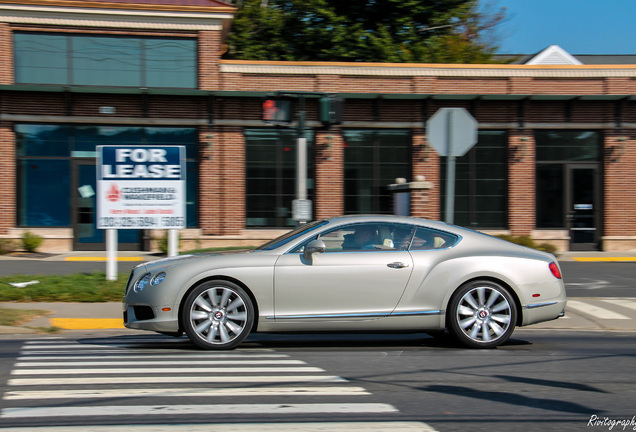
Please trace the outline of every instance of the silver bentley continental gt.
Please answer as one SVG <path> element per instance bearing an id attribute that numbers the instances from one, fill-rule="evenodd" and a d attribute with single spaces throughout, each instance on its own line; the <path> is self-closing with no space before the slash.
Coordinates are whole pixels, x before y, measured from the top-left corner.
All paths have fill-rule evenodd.
<path id="1" fill-rule="evenodd" d="M 320 220 L 305 224 L 254 250 L 228 253 L 194 254 L 152 261 L 138 265 L 131 272 L 123 302 L 125 327 L 179 336 L 185 332 L 194 344 L 205 349 L 233 349 L 252 332 L 359 332 L 366 331 L 437 332 L 446 330 L 467 347 L 490 348 L 503 344 L 511 335 L 515 327 L 556 319 L 564 314 L 566 296 L 559 266 L 554 256 L 473 231 L 429 220 L 394 216 L 350 216 Z"/>

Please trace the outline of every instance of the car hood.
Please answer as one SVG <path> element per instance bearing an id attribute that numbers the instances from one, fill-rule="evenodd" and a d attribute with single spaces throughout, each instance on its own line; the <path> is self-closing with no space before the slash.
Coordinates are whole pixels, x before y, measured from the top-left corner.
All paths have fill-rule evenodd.
<path id="1" fill-rule="evenodd" d="M 257 251 L 253 250 L 233 250 L 231 251 L 224 251 L 192 254 L 176 256 L 177 257 L 168 257 L 150 261 L 137 265 L 133 270 L 143 267 L 147 272 L 157 268 L 168 269 L 173 267 L 191 263 L 195 261 L 208 260 L 212 260 L 221 257 L 253 254 Z"/>

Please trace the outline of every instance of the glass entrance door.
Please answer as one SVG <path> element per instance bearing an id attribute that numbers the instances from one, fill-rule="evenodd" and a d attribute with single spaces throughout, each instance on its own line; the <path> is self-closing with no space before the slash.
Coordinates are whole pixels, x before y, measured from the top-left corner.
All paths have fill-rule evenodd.
<path id="1" fill-rule="evenodd" d="M 596 165 L 573 165 L 567 165 L 566 174 L 568 196 L 567 200 L 568 210 L 567 216 L 570 235 L 570 251 L 581 251 L 598 250 L 600 237 L 599 232 L 599 192 L 598 169 Z"/>
<path id="2" fill-rule="evenodd" d="M 89 160 L 73 160 L 73 175 L 72 190 L 73 201 L 72 206 L 73 212 L 74 250 L 92 250 L 101 251 L 106 249 L 104 231 L 96 228 L 97 201 L 96 188 L 96 167 L 94 159 Z M 118 250 L 142 250 L 142 230 L 118 230 Z"/>

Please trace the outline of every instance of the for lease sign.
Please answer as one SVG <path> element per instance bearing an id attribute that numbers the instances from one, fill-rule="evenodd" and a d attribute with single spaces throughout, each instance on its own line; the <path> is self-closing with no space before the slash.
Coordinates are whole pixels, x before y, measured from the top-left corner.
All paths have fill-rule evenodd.
<path id="1" fill-rule="evenodd" d="M 186 173 L 185 162 L 185 146 L 98 146 L 97 177 L 97 228 L 104 229 L 181 229 L 186 227 L 185 216 L 185 177 Z"/>

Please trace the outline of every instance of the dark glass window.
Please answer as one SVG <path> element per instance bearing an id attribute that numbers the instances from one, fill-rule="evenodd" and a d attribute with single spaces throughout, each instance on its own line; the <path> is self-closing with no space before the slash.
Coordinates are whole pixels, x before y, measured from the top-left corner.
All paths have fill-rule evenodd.
<path id="1" fill-rule="evenodd" d="M 68 84 L 68 37 L 64 35 L 20 33 L 16 32 L 14 35 L 15 81 L 21 83 Z"/>
<path id="2" fill-rule="evenodd" d="M 298 223 L 292 219 L 292 202 L 296 197 L 296 160 L 297 134 L 296 130 L 280 129 L 250 129 L 245 131 L 246 149 L 246 227 L 285 227 L 294 226 Z M 310 140 L 307 141 L 308 155 L 307 194 L 309 199 L 313 199 L 313 160 Z"/>
<path id="3" fill-rule="evenodd" d="M 599 133 L 594 131 L 579 131 L 535 130 L 536 154 L 536 160 L 539 162 L 557 162 L 562 161 L 577 162 L 600 161 L 601 138 Z"/>
<path id="4" fill-rule="evenodd" d="M 18 213 L 18 226 L 70 226 L 70 160 L 25 158 L 18 161 L 19 194 L 18 199 L 19 208 Z"/>
<path id="5" fill-rule="evenodd" d="M 147 37 L 137 38 L 114 36 L 66 35 L 26 32 L 14 32 L 15 78 L 16 83 L 138 87 L 197 88 L 197 44 L 195 39 L 183 38 L 155 38 Z"/>
<path id="6" fill-rule="evenodd" d="M 392 197 L 387 186 L 395 183 L 395 179 L 401 177 L 409 179 L 412 177 L 411 158 L 411 135 L 409 130 L 344 130 L 344 209 L 347 214 L 381 213 L 390 214 L 393 210 Z"/>
<path id="7" fill-rule="evenodd" d="M 567 215 L 568 186 L 567 186 L 568 167 L 576 167 L 577 165 L 594 163 L 601 161 L 601 149 L 602 135 L 596 131 L 574 130 L 538 130 L 534 133 L 536 146 L 536 222 L 537 228 L 552 228 L 561 229 L 568 226 Z"/>
<path id="8" fill-rule="evenodd" d="M 506 131 L 480 131 L 478 135 L 478 143 L 463 156 L 456 158 L 455 200 L 454 207 L 454 224 L 481 229 L 507 228 L 508 188 L 508 153 L 507 148 L 508 140 Z M 447 158 L 441 157 L 441 208 L 442 220 L 446 220 L 446 180 Z"/>
<path id="9" fill-rule="evenodd" d="M 130 126 L 81 126 L 21 124 L 15 126 L 19 172 L 18 193 L 19 206 L 18 220 L 19 226 L 71 226 L 70 204 L 73 192 L 70 188 L 71 161 L 75 158 L 96 158 L 96 146 L 104 145 L 184 145 L 186 149 L 186 165 L 187 169 L 186 184 L 186 210 L 188 227 L 196 227 L 198 223 L 198 166 L 197 157 L 198 135 L 196 128 L 165 128 L 157 127 L 149 128 Z"/>

